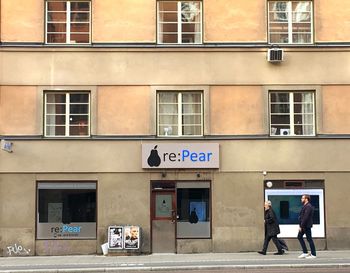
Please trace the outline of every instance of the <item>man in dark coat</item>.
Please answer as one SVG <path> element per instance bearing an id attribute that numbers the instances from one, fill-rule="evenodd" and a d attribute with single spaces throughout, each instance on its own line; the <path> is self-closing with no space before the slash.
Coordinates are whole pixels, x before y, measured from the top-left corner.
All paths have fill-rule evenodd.
<path id="1" fill-rule="evenodd" d="M 301 201 L 303 205 L 299 215 L 299 228 L 298 239 L 302 248 L 303 252 L 298 258 L 316 258 L 316 251 L 314 243 L 312 237 L 311 229 L 313 225 L 313 221 L 314 207 L 311 205 L 310 200 L 310 195 L 304 195 L 302 196 Z M 306 237 L 309 244 L 310 245 L 311 255 L 308 254 L 308 251 L 305 243 L 303 237 L 306 233 Z"/>
<path id="2" fill-rule="evenodd" d="M 277 238 L 277 236 L 280 232 L 280 230 L 277 218 L 274 211 L 273 212 L 271 201 L 266 201 L 264 205 L 265 211 L 265 215 L 264 219 L 265 225 L 265 236 L 264 243 L 262 251 L 257 252 L 260 254 L 265 255 L 270 241 L 272 239 L 277 248 L 278 252 L 274 253 L 274 255 L 280 255 L 284 254 L 284 252 Z"/>

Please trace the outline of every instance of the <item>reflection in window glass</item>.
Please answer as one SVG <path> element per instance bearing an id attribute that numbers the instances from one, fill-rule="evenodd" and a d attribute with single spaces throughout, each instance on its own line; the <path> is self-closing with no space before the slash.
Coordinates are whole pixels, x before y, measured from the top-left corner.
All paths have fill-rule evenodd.
<path id="1" fill-rule="evenodd" d="M 178 217 L 177 222 L 177 238 L 206 238 L 210 237 L 210 196 L 209 183 L 201 183 L 204 185 L 197 184 L 195 188 L 190 188 L 190 185 L 186 186 L 186 183 L 182 183 L 181 182 L 182 186 L 178 184 L 177 193 L 177 213 Z"/>
<path id="2" fill-rule="evenodd" d="M 159 43 L 168 44 L 174 43 L 181 44 L 188 44 L 201 43 L 202 37 L 201 8 L 201 1 L 158 1 L 158 37 Z"/>
<path id="3" fill-rule="evenodd" d="M 60 1 L 46 1 L 46 42 L 53 44 L 57 43 L 74 44 L 85 44 L 90 43 L 90 20 L 91 22 L 90 13 L 90 1 L 75 1 L 64 0 Z"/>

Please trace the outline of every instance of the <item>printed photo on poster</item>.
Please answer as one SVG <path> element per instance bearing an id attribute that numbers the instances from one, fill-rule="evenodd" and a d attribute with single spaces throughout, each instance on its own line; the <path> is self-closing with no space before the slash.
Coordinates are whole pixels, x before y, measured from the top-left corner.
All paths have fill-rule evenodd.
<path id="1" fill-rule="evenodd" d="M 123 227 L 121 226 L 110 226 L 108 229 L 108 247 L 111 249 L 123 249 Z"/>
<path id="2" fill-rule="evenodd" d="M 139 249 L 140 239 L 140 228 L 137 226 L 125 226 L 124 229 L 124 248 L 127 249 Z"/>

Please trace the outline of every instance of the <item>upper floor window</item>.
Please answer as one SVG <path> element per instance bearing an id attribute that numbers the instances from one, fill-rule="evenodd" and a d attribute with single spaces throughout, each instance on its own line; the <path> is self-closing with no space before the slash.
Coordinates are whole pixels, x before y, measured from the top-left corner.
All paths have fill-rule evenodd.
<path id="1" fill-rule="evenodd" d="M 61 137 L 76 136 L 89 136 L 90 132 L 90 92 L 47 92 L 45 95 L 45 135 L 50 137 L 55 136 Z"/>
<path id="2" fill-rule="evenodd" d="M 46 1 L 46 43 L 51 44 L 87 44 L 91 42 L 90 38 L 91 12 L 91 5 L 90 1 Z"/>
<path id="3" fill-rule="evenodd" d="M 312 5 L 312 1 L 269 1 L 268 4 L 269 36 L 269 43 L 284 44 L 309 44 L 313 42 L 313 37 L 312 32 L 313 26 Z"/>
<path id="4" fill-rule="evenodd" d="M 270 135 L 275 136 L 311 136 L 315 135 L 315 116 L 314 97 L 314 93 L 306 91 L 296 92 L 290 92 L 279 91 L 275 92 L 270 92 L 269 96 L 270 104 Z"/>
<path id="5" fill-rule="evenodd" d="M 202 43 L 202 5 L 201 1 L 158 1 L 158 43 L 165 44 L 197 44 Z"/>
<path id="6" fill-rule="evenodd" d="M 202 92 L 177 92 L 166 91 L 162 92 L 158 92 L 158 136 L 203 136 L 203 99 Z"/>

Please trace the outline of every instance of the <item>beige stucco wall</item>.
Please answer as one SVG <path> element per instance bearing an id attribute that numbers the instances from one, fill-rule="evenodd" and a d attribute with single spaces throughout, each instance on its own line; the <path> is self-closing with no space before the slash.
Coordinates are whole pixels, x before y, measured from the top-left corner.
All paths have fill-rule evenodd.
<path id="1" fill-rule="evenodd" d="M 93 1 L 93 34 L 92 38 L 93 42 L 156 42 L 156 1 L 144 0 L 104 0 L 102 1 Z"/>
<path id="2" fill-rule="evenodd" d="M 44 42 L 44 1 L 32 0 L 1 0 L 1 36 L 2 42 Z"/>
<path id="3" fill-rule="evenodd" d="M 265 106 L 263 97 L 263 90 L 261 86 L 212 86 L 210 89 L 210 122 L 211 134 L 216 135 L 246 135 L 251 134 L 255 135 L 264 133 L 264 120 L 265 114 L 264 110 Z"/>
<path id="4" fill-rule="evenodd" d="M 350 1 L 346 0 L 334 0 L 330 1 L 320 0 L 315 1 L 315 34 L 317 42 L 350 42 Z"/>
<path id="5" fill-rule="evenodd" d="M 39 107 L 37 104 L 37 96 L 36 87 L 30 86 L 0 86 L 0 135 L 37 135 L 37 108 Z"/>
<path id="6" fill-rule="evenodd" d="M 350 110 L 349 106 L 350 102 L 350 85 L 339 86 L 341 85 L 335 85 L 333 86 L 323 86 L 322 90 L 323 114 L 323 133 L 328 134 L 350 134 Z"/>
<path id="7" fill-rule="evenodd" d="M 0 198 L 1 202 L 0 211 L 0 256 L 14 256 L 15 252 L 9 252 L 8 247 L 15 246 L 15 243 L 28 251 L 28 255 L 34 255 L 35 253 L 34 243 L 35 239 L 35 180 L 34 175 L 26 175 L 22 174 L 12 175 L 0 174 Z"/>
<path id="8" fill-rule="evenodd" d="M 21 52 L 15 52 L 8 49 L 0 49 L 0 65 L 7 68 L 0 72 L 0 83 L 10 85 L 251 85 L 274 84 L 350 84 L 350 66 L 343 65 L 341 72 L 336 64 L 343 64 L 350 63 L 350 53 L 348 49 L 333 51 L 289 49 L 285 53 L 285 61 L 276 66 L 266 61 L 266 49 L 248 49 L 244 51 L 232 49 L 224 49 L 212 51 L 211 49 L 166 49 L 162 50 L 148 49 L 47 49 L 43 52 L 39 52 L 35 49 L 21 50 Z M 304 75 L 307 70 L 307 77 Z"/>
<path id="9" fill-rule="evenodd" d="M 98 135 L 148 135 L 150 132 L 150 125 L 151 93 L 149 86 L 102 86 L 98 88 L 98 111 L 97 115 L 98 123 Z"/>
<path id="10" fill-rule="evenodd" d="M 257 0 L 234 0 L 208 0 L 204 2 L 204 42 L 263 42 L 267 40 L 266 13 L 265 1 Z"/>

